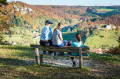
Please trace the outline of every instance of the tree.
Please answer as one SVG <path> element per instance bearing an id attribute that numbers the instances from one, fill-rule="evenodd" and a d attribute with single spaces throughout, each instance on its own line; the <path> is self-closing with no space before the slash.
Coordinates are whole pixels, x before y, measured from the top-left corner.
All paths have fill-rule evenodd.
<path id="1" fill-rule="evenodd" d="M 7 4 L 6 0 L 0 0 L 0 8 L 2 4 L 3 5 L 7 5 L 8 3 Z"/>
<path id="2" fill-rule="evenodd" d="M 9 19 L 8 18 L 6 15 L 0 15 L 0 43 L 2 40 L 2 35 L 3 35 L 5 30 L 8 30 L 8 26 L 9 28 L 8 23 Z"/>
<path id="3" fill-rule="evenodd" d="M 0 42 L 2 41 L 3 37 L 1 36 L 5 33 L 3 32 L 8 29 L 8 25 L 9 17 L 8 19 L 7 14 L 6 16 L 4 12 L 3 11 L 2 13 L 0 9 Z M 0 0 L 0 7 L 3 5 L 7 5 L 7 4 L 6 0 Z"/>

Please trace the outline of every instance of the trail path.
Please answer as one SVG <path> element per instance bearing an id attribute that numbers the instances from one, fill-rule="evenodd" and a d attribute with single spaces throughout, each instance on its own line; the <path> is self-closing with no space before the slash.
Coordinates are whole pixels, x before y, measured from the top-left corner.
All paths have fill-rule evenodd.
<path id="1" fill-rule="evenodd" d="M 120 70 L 120 67 L 113 66 L 108 63 L 103 63 L 99 61 L 91 60 L 90 67 L 90 69 L 91 73 L 97 76 L 119 76 L 120 74 L 120 72 L 117 70 Z M 51 59 L 45 58 L 43 58 L 44 65 L 45 64 L 49 64 L 55 66 L 70 67 L 72 67 L 72 62 L 70 58 L 55 58 L 51 57 Z M 82 60 L 84 61 L 83 65 L 84 67 L 88 67 L 89 68 L 88 60 Z M 25 59 L 26 63 L 31 64 L 29 63 L 35 62 L 36 64 L 36 61 L 34 60 L 26 60 Z M 80 66 L 79 65 L 79 60 L 77 59 L 75 59 L 76 63 L 76 67 Z M 117 69 L 114 69 L 115 68 Z"/>

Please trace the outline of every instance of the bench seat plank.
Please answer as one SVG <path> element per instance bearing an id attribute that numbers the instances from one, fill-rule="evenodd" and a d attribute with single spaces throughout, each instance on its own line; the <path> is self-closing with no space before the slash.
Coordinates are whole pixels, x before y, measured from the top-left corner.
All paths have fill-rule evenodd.
<path id="1" fill-rule="evenodd" d="M 76 50 L 74 49 L 79 50 L 77 49 L 82 48 L 82 50 L 89 50 L 89 48 L 87 47 L 74 47 L 68 46 L 58 47 L 50 46 L 46 46 L 34 45 L 32 44 L 30 45 L 32 48 L 37 48 L 35 47 L 40 48 L 45 48 L 58 49 L 71 49 L 69 50 L 73 49 Z M 33 50 L 34 50 L 35 49 L 33 49 Z"/>

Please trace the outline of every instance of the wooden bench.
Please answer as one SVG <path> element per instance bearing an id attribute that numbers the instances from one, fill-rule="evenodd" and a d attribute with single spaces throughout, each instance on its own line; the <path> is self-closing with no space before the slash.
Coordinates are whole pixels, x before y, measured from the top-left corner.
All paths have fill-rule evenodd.
<path id="1" fill-rule="evenodd" d="M 87 47 L 72 47 L 68 46 L 70 47 L 66 46 L 64 47 L 60 47 L 48 46 L 50 47 L 46 46 L 43 46 L 32 44 L 30 46 L 32 50 L 35 50 L 35 58 L 38 65 L 42 65 L 40 64 L 43 63 L 43 55 L 49 55 L 51 54 L 47 54 L 41 53 L 40 55 L 39 51 L 47 51 L 51 52 L 49 51 L 54 52 L 68 52 L 79 53 L 79 66 L 81 69 L 82 66 L 83 58 L 88 58 L 90 61 L 89 52 L 88 50 L 90 49 Z M 87 53 L 88 55 L 89 56 L 84 56 L 81 54 L 85 53 L 83 54 Z M 76 57 L 77 56 L 67 55 L 66 56 L 72 57 Z M 64 56 L 65 56 L 65 55 L 61 55 Z"/>

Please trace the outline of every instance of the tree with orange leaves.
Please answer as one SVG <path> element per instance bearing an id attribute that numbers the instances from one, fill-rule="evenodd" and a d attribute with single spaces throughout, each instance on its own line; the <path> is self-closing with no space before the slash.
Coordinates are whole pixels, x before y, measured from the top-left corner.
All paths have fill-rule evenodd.
<path id="1" fill-rule="evenodd" d="M 0 42 L 1 42 L 3 37 L 1 36 L 4 34 L 5 30 L 7 30 L 9 26 L 8 27 L 9 17 L 8 19 L 7 15 L 5 15 L 3 11 L 2 13 L 0 9 Z M 0 7 L 3 5 L 7 5 L 7 4 L 6 0 L 0 0 Z"/>

